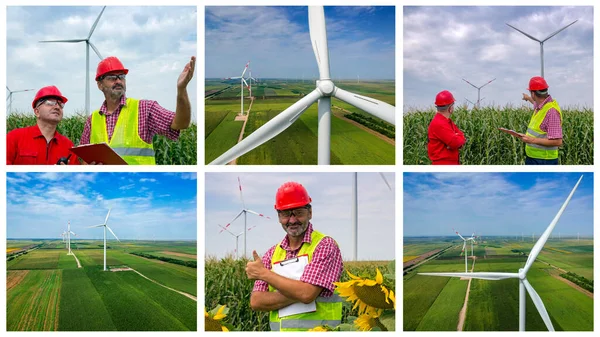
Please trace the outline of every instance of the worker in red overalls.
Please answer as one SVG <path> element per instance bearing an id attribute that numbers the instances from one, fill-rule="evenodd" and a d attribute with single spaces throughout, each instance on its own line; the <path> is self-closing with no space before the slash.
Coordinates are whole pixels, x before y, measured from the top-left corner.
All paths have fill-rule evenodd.
<path id="1" fill-rule="evenodd" d="M 428 155 L 433 165 L 459 165 L 459 149 L 466 143 L 466 139 L 463 133 L 454 123 L 450 118 L 454 110 L 455 99 L 450 91 L 444 90 L 436 95 L 435 103 L 437 111 L 428 128 Z"/>

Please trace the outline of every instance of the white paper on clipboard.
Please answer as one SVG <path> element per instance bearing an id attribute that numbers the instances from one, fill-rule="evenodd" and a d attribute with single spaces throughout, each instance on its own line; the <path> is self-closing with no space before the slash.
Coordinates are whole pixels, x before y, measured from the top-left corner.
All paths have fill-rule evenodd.
<path id="1" fill-rule="evenodd" d="M 296 280 L 300 280 L 305 268 L 308 264 L 308 255 L 298 256 L 298 257 L 282 261 L 274 264 L 272 268 L 272 271 L 284 277 Z M 299 302 L 290 305 L 283 308 L 279 309 L 279 318 L 302 313 L 312 312 L 316 311 L 316 304 L 314 300 L 310 303 L 306 304 Z"/>

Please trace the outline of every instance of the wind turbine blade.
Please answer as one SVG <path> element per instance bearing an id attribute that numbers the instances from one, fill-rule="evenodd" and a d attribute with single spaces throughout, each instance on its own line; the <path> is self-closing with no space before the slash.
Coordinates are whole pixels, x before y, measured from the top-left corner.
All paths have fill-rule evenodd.
<path id="1" fill-rule="evenodd" d="M 464 241 L 467 240 L 463 237 L 461 237 L 463 236 L 459 234 L 459 232 L 453 229 L 458 236 Z"/>
<path id="2" fill-rule="evenodd" d="M 57 42 L 72 43 L 83 42 L 88 40 L 84 39 L 69 39 L 67 40 L 47 40 L 39 41 L 37 42 L 44 43 L 53 43 Z"/>
<path id="3" fill-rule="evenodd" d="M 22 92 L 31 91 L 35 89 L 26 89 L 24 90 L 20 90 L 14 91 L 11 93 L 15 93 Z"/>
<path id="4" fill-rule="evenodd" d="M 465 240 L 463 244 L 462 252 L 463 251 L 464 252 L 466 245 L 467 241 Z"/>
<path id="5" fill-rule="evenodd" d="M 461 273 L 461 272 L 450 272 L 446 273 L 417 273 L 420 275 L 431 276 L 454 277 L 465 277 L 477 279 L 490 280 L 500 280 L 512 278 L 519 278 L 519 274 L 517 273 L 488 272 Z"/>
<path id="6" fill-rule="evenodd" d="M 491 80 L 479 88 L 480 89 L 484 87 L 494 81 L 496 78 L 495 78 Z M 480 101 L 483 100 L 482 98 Z"/>
<path id="7" fill-rule="evenodd" d="M 252 229 L 257 227 L 257 225 L 255 225 L 253 226 L 249 228 L 248 227 L 248 231 L 252 230 Z"/>
<path id="8" fill-rule="evenodd" d="M 248 83 L 246 82 L 244 78 L 241 78 L 241 79 L 246 86 L 247 87 L 248 87 Z"/>
<path id="9" fill-rule="evenodd" d="M 535 290 L 527 280 L 528 279 L 523 279 L 522 281 L 526 289 L 538 311 L 544 322 L 549 331 L 555 331 L 550 318 L 546 309 L 541 299 Z"/>
<path id="10" fill-rule="evenodd" d="M 224 232 L 222 231 L 226 231 L 232 235 L 235 236 L 235 234 L 230 231 L 225 227 L 224 227 L 219 224 L 218 226 L 222 228 L 222 230 L 218 233 Z"/>
<path id="11" fill-rule="evenodd" d="M 256 215 L 262 217 L 269 219 L 272 219 L 268 216 L 263 215 L 265 214 L 258 213 L 254 211 L 250 210 L 245 210 L 248 212 Z"/>
<path id="12" fill-rule="evenodd" d="M 336 86 L 333 96 L 358 108 L 395 126 L 395 107 L 387 103 L 368 97 L 356 94 L 342 89 Z"/>
<path id="13" fill-rule="evenodd" d="M 392 190 L 391 186 L 385 177 L 385 175 L 381 172 L 379 173 L 381 177 L 387 186 L 390 191 Z"/>
<path id="14" fill-rule="evenodd" d="M 462 80 L 469 84 L 475 88 L 480 89 L 465 79 L 463 78 Z"/>
<path id="15" fill-rule="evenodd" d="M 239 79 L 243 77 L 240 76 L 235 76 L 237 77 L 233 77 L 225 78 L 228 80 L 235 79 Z"/>
<path id="16" fill-rule="evenodd" d="M 541 43 L 543 42 L 534 37 L 526 33 L 511 25 L 507 23 L 505 24 L 512 28 L 516 30 L 533 40 Z"/>
<path id="17" fill-rule="evenodd" d="M 91 46 L 94 51 L 100 59 L 101 60 L 103 60 L 103 57 L 101 55 L 98 50 L 93 43 L 88 41 L 89 46 Z"/>
<path id="18" fill-rule="evenodd" d="M 321 97 L 320 91 L 317 88 L 272 119 L 246 138 L 234 146 L 208 165 L 223 165 L 261 145 L 269 140 L 273 138 L 293 124 L 306 108 L 312 104 Z"/>
<path id="19" fill-rule="evenodd" d="M 86 228 L 90 228 L 101 227 L 105 225 L 103 224 L 98 224 L 100 225 L 89 226 Z"/>
<path id="20" fill-rule="evenodd" d="M 246 210 L 245 200 L 244 202 L 242 188 L 240 179 L 238 176 L 238 183 L 240 194 L 240 198 L 242 202 L 244 210 L 245 208 Z"/>
<path id="21" fill-rule="evenodd" d="M 564 27 L 558 30 L 547 37 L 543 40 L 540 42 L 544 42 L 564 30 L 578 21 L 579 20 L 575 20 L 575 21 Z"/>
<path id="22" fill-rule="evenodd" d="M 115 234 L 110 227 L 106 226 L 106 227 L 116 239 L 120 242 L 120 241 L 116 235 Z"/>
<path id="23" fill-rule="evenodd" d="M 242 78 L 243 78 L 244 75 L 248 69 L 250 61 L 248 61 L 243 71 L 241 76 L 239 77 Z"/>
<path id="24" fill-rule="evenodd" d="M 102 15 L 106 7 L 105 5 L 97 18 L 94 23 L 90 30 L 87 40 L 89 40 L 91 37 Z"/>
<path id="25" fill-rule="evenodd" d="M 234 217 L 230 222 L 229 221 L 225 227 L 227 228 L 228 227 L 243 214 L 245 210 L 243 210 L 239 212 L 236 216 L 237 217 Z"/>
<path id="26" fill-rule="evenodd" d="M 316 60 L 319 68 L 320 80 L 330 79 L 329 56 L 327 39 L 326 26 L 323 6 L 309 6 L 308 10 L 309 28 L 310 36 Z"/>
<path id="27" fill-rule="evenodd" d="M 524 273 L 526 274 L 533 264 L 535 260 L 550 236 L 552 231 L 556 225 L 567 206 L 580 183 L 584 175 L 582 175 L 559 210 L 558 212 L 548 227 L 540 237 L 530 252 L 524 269 Z"/>
<path id="28" fill-rule="evenodd" d="M 111 211 L 111 208 L 109 208 L 109 210 L 105 219 L 104 225 L 106 225 Z"/>

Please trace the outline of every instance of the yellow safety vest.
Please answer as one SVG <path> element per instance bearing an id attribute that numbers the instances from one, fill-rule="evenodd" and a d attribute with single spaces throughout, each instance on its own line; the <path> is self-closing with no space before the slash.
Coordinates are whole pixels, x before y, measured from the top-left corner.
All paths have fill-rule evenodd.
<path id="1" fill-rule="evenodd" d="M 541 130 L 540 127 L 548 111 L 552 108 L 556 109 L 559 112 L 561 127 L 563 119 L 559 104 L 554 100 L 546 103 L 537 113 L 533 114 L 529 123 L 526 134 L 528 137 L 547 139 L 547 133 Z M 526 153 L 528 157 L 538 159 L 544 159 L 549 160 L 558 158 L 558 146 L 546 146 L 535 144 L 526 144 Z"/>
<path id="2" fill-rule="evenodd" d="M 343 299 L 335 293 L 330 297 L 322 297 L 320 296 L 316 298 L 316 312 L 297 314 L 280 318 L 278 314 L 278 310 L 270 311 L 270 327 L 271 331 L 305 331 L 317 326 L 328 325 L 334 328 L 341 323 L 342 313 L 342 305 Z M 314 251 L 322 239 L 326 237 L 325 235 L 313 230 L 310 243 L 303 243 L 297 255 L 308 255 L 308 261 L 311 262 Z M 271 264 L 285 260 L 286 256 L 286 251 L 278 244 L 276 247 L 271 260 Z M 276 289 L 269 285 L 269 291 L 276 291 Z"/>
<path id="3" fill-rule="evenodd" d="M 146 143 L 139 135 L 139 100 L 127 98 L 125 104 L 120 112 L 112 137 L 109 142 L 107 133 L 106 116 L 100 114 L 98 109 L 92 113 L 90 139 L 90 144 L 102 143 L 106 143 L 130 165 L 155 165 L 155 154 L 152 143 Z"/>

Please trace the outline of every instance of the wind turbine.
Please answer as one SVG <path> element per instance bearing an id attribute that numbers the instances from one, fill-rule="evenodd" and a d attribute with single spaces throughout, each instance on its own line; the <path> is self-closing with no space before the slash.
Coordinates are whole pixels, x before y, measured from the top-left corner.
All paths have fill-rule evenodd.
<path id="1" fill-rule="evenodd" d="M 466 253 L 465 250 L 465 248 L 467 243 L 467 239 L 466 239 L 459 234 L 459 232 L 453 229 L 458 236 L 464 241 L 463 244 L 462 251 L 460 252 L 464 253 L 465 259 L 465 273 L 469 272 L 468 271 L 468 262 L 467 264 L 468 249 Z"/>
<path id="2" fill-rule="evenodd" d="M 358 247 L 358 201 L 357 172 L 354 172 L 353 177 L 352 191 L 353 191 L 352 215 L 353 233 L 353 261 L 358 261 L 357 257 Z M 389 183 L 381 171 L 379 174 L 384 182 L 387 186 L 390 191 L 393 191 Z"/>
<path id="3" fill-rule="evenodd" d="M 323 6 L 308 6 L 308 12 L 310 36 L 320 75 L 314 90 L 272 119 L 246 138 L 234 146 L 212 162 L 211 165 L 223 165 L 263 144 L 288 128 L 314 103 L 318 100 L 318 165 L 328 165 L 330 161 L 331 98 L 335 97 L 387 122 L 395 126 L 395 107 L 379 100 L 352 93 L 335 86 L 330 76 L 329 57 L 324 11 Z"/>
<path id="4" fill-rule="evenodd" d="M 219 232 L 219 234 L 223 232 L 223 231 L 227 231 L 230 234 L 235 237 L 236 241 L 236 250 L 235 248 L 236 255 L 236 259 L 239 259 L 238 240 L 240 238 L 238 237 L 244 234 L 244 231 L 240 232 L 239 234 L 235 234 L 224 227 L 220 225 L 217 225 L 223 229 Z M 248 231 L 249 231 L 256 227 L 256 225 L 253 225 L 255 226 L 249 228 Z"/>
<path id="5" fill-rule="evenodd" d="M 463 78 L 463 82 L 464 81 L 472 86 L 478 90 L 477 108 L 479 109 L 480 107 L 480 103 L 482 99 L 480 99 L 480 92 L 481 88 L 482 88 L 494 81 L 496 78 L 493 79 L 489 81 L 483 85 L 479 87 L 478 87 L 474 85 L 470 82 Z"/>
<path id="6" fill-rule="evenodd" d="M 267 219 L 271 219 L 269 217 L 251 210 L 247 208 L 244 201 L 243 196 L 242 188 L 240 179 L 238 176 L 238 182 L 240 194 L 240 198 L 242 202 L 243 208 L 226 226 L 222 227 L 223 229 L 227 230 L 232 223 L 236 220 L 243 214 L 244 216 L 244 232 L 243 230 L 244 238 L 244 257 L 246 257 L 247 230 L 248 232 L 247 222 L 247 212 Z"/>
<path id="7" fill-rule="evenodd" d="M 67 255 L 73 255 L 71 251 L 70 240 L 70 235 L 72 234 L 76 236 L 76 234 L 70 230 L 70 220 L 68 223 L 68 228 L 66 233 L 67 237 L 67 241 L 68 251 Z"/>
<path id="8" fill-rule="evenodd" d="M 86 42 L 86 99 L 85 97 L 86 105 L 86 113 L 90 114 L 90 90 L 89 67 L 89 58 L 90 46 L 99 58 L 101 61 L 103 58 L 98 50 L 90 40 L 93 33 L 106 7 L 105 5 L 102 10 L 98 16 L 90 30 L 87 38 L 83 39 L 56 40 L 50 40 L 38 41 L 44 43 L 73 43 Z"/>
<path id="9" fill-rule="evenodd" d="M 474 255 L 473 248 L 474 242 L 476 238 L 473 233 L 471 237 L 466 239 L 468 240 L 466 241 L 471 241 L 472 255 L 473 256 L 471 256 L 474 261 Z"/>
<path id="10" fill-rule="evenodd" d="M 244 76 L 245 74 L 248 69 L 250 61 L 248 61 L 245 66 L 242 72 L 241 76 L 230 77 L 226 79 L 240 79 L 240 85 L 241 91 L 240 95 L 241 99 L 241 108 L 240 115 L 242 116 L 244 115 L 243 106 L 244 93 L 243 92 L 244 85 L 246 85 L 246 87 L 249 87 L 247 82 L 245 81 Z"/>
<path id="11" fill-rule="evenodd" d="M 6 88 L 7 89 L 9 93 L 7 97 L 8 105 L 7 114 L 11 112 L 12 110 L 12 97 L 14 93 L 18 93 L 22 92 L 31 91 L 35 89 L 31 89 L 19 90 L 11 91 L 9 87 L 7 85 Z"/>
<path id="12" fill-rule="evenodd" d="M 105 219 L 105 223 L 97 225 L 88 227 L 89 228 L 100 227 L 104 227 L 104 271 L 107 271 L 106 258 L 106 246 L 107 248 L 106 241 L 106 230 L 108 229 L 113 236 L 120 242 L 120 241 L 110 227 L 108 227 L 107 223 L 110 213 L 111 209 L 110 208 Z"/>
<path id="13" fill-rule="evenodd" d="M 527 274 L 537 257 L 541 251 L 572 197 L 581 181 L 583 177 L 582 175 L 576 184 L 554 218 L 535 244 L 530 252 L 524 267 L 519 269 L 518 273 L 494 272 L 458 273 L 419 273 L 419 275 L 453 277 L 468 277 L 485 280 L 500 280 L 514 278 L 519 279 L 519 331 L 525 331 L 526 326 L 525 322 L 526 314 L 526 292 L 529 294 L 537 310 L 540 314 L 545 324 L 549 331 L 554 331 L 554 327 L 543 303 L 541 299 L 533 287 L 527 280 Z"/>
<path id="14" fill-rule="evenodd" d="M 507 23 L 505 24 L 514 29 L 531 39 L 538 42 L 540 45 L 541 68 L 541 77 L 544 77 L 544 51 L 543 46 L 544 42 L 548 40 L 559 33 L 564 30 L 578 21 L 579 20 L 575 20 L 575 21 L 549 35 L 549 36 L 542 40 L 537 39 L 530 35 Z"/>

